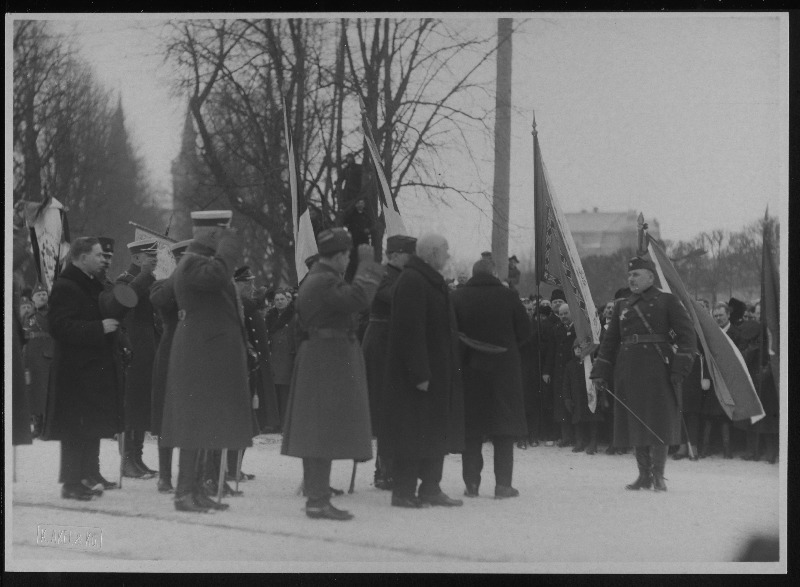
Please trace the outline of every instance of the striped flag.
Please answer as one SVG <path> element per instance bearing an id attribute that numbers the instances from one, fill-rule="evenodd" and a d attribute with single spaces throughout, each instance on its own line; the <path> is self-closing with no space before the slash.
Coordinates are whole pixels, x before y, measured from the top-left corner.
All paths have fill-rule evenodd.
<path id="1" fill-rule="evenodd" d="M 664 250 L 651 236 L 647 235 L 648 249 L 649 255 L 656 267 L 662 290 L 670 292 L 678 297 L 691 316 L 695 330 L 700 341 L 714 386 L 715 392 L 721 406 L 731 420 L 740 420 L 749 419 L 754 423 L 764 417 L 764 411 L 741 353 L 727 334 L 721 330 L 711 315 L 696 301 L 690 295 Z"/>
<path id="2" fill-rule="evenodd" d="M 379 179 L 380 189 L 378 190 L 379 208 L 383 213 L 387 236 L 408 235 L 394 197 L 391 191 L 377 148 L 371 126 L 366 114 L 365 104 L 359 95 L 365 138 L 376 173 Z"/>
<path id="3" fill-rule="evenodd" d="M 288 110 L 286 105 L 285 98 L 283 98 L 284 114 L 284 126 L 286 141 L 290 187 L 292 203 L 293 237 L 295 245 L 295 264 L 298 282 L 302 280 L 308 270 L 305 260 L 318 252 L 316 241 L 305 196 L 300 190 L 298 169 L 294 150 L 292 134 L 288 118 Z"/>
<path id="4" fill-rule="evenodd" d="M 593 383 L 589 376 L 591 369 L 591 354 L 598 345 L 601 326 L 576 247 L 564 215 L 549 183 L 534 123 L 534 162 L 535 268 L 537 282 L 553 285 L 563 290 L 571 313 L 577 338 L 580 342 L 584 363 L 584 368 L 590 408 L 593 412 L 596 405 L 596 394 Z"/>

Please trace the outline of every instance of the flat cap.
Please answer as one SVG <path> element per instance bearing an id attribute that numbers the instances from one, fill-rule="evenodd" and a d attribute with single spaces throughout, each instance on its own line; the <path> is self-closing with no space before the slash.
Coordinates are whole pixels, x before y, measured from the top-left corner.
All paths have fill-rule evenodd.
<path id="1" fill-rule="evenodd" d="M 641 257 L 637 256 L 632 258 L 628 261 L 627 271 L 632 271 L 641 269 L 645 269 L 651 271 L 654 275 L 656 272 L 655 265 L 648 259 Z"/>
<path id="2" fill-rule="evenodd" d="M 415 252 L 417 239 L 406 235 L 395 235 L 387 238 L 386 253 L 387 255 L 394 252 L 414 254 Z"/>
<path id="3" fill-rule="evenodd" d="M 229 227 L 231 222 L 233 212 L 230 210 L 205 210 L 203 211 L 194 211 L 190 214 L 193 226 L 194 227 Z"/>
<path id="4" fill-rule="evenodd" d="M 104 255 L 113 255 L 115 242 L 113 238 L 101 236 L 97 238 L 101 246 L 102 251 Z"/>
<path id="5" fill-rule="evenodd" d="M 127 244 L 127 248 L 131 254 L 145 253 L 155 255 L 158 250 L 158 240 L 151 238 L 147 239 L 138 240 Z"/>
<path id="6" fill-rule="evenodd" d="M 320 255 L 329 255 L 348 250 L 352 247 L 352 238 L 349 232 L 345 229 L 340 227 L 327 229 L 320 232 L 317 237 L 317 242 L 318 250 Z"/>
<path id="7" fill-rule="evenodd" d="M 245 265 L 238 268 L 234 271 L 234 281 L 239 282 L 244 282 L 256 279 L 249 267 L 250 266 Z"/>

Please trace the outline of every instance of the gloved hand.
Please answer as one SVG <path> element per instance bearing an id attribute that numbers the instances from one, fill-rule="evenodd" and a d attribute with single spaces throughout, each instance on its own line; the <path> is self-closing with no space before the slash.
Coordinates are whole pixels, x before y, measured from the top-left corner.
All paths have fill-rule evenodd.
<path id="1" fill-rule="evenodd" d="M 670 380 L 674 390 L 675 389 L 682 388 L 684 377 L 680 375 L 674 373 L 670 375 Z"/>
<path id="2" fill-rule="evenodd" d="M 595 387 L 598 391 L 602 391 L 608 388 L 608 383 L 602 378 L 596 378 L 594 379 L 593 379 Z"/>
<path id="3" fill-rule="evenodd" d="M 566 410 L 570 413 L 572 413 L 574 408 L 574 402 L 570 399 L 565 399 L 564 401 Z"/>

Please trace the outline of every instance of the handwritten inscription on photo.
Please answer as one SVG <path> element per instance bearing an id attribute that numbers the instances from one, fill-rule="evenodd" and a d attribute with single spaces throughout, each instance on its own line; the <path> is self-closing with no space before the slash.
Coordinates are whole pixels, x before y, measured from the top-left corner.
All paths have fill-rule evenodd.
<path id="1" fill-rule="evenodd" d="M 37 525 L 37 545 L 41 546 L 67 548 L 82 550 L 99 551 L 102 546 L 102 529 L 93 527 L 68 526 L 48 525 Z"/>

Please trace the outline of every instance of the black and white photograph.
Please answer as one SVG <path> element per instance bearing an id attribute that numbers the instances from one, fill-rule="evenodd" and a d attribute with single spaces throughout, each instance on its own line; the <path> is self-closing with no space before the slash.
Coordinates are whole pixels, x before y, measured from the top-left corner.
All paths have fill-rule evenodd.
<path id="1" fill-rule="evenodd" d="M 591 574 L 610 573 L 787 573 L 788 367 L 780 356 L 787 343 L 789 180 L 789 12 L 642 12 L 5 13 L 5 248 L 4 309 L 5 569 L 12 572 L 349 573 Z"/>

